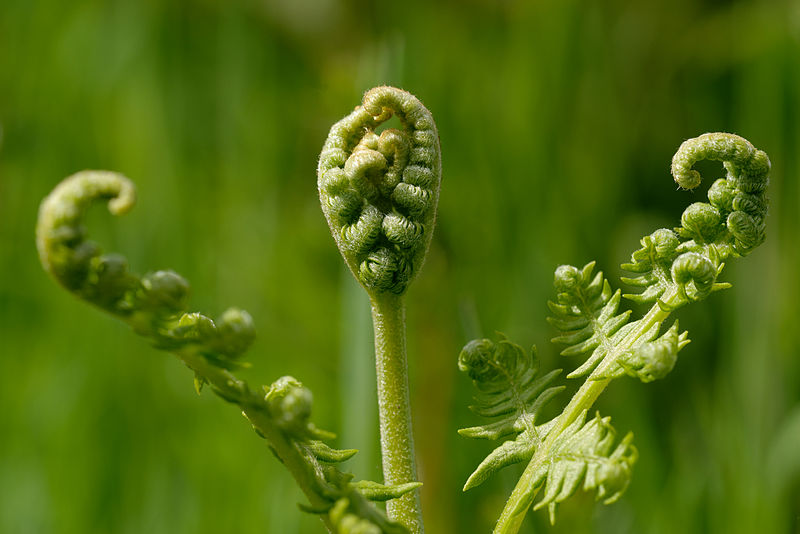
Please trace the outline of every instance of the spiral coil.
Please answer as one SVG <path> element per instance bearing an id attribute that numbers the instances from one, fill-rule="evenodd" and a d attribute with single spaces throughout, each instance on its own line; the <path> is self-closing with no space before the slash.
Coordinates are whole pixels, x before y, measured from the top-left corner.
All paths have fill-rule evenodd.
<path id="1" fill-rule="evenodd" d="M 389 292 L 402 295 L 423 263 L 431 239 L 437 206 L 441 173 L 441 160 L 438 133 L 431 114 L 418 99 L 409 93 L 392 87 L 378 87 L 366 92 L 362 105 L 332 127 L 321 153 L 317 170 L 319 194 L 323 211 L 335 240 L 347 264 L 360 283 L 371 293 Z M 402 129 L 388 128 L 377 134 L 376 129 L 394 115 L 401 121 Z"/>

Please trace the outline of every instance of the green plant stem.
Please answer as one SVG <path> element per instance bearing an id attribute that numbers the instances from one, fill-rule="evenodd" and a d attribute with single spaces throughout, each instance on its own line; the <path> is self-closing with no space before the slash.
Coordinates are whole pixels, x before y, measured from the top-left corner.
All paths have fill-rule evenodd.
<path id="1" fill-rule="evenodd" d="M 236 403 L 242 410 L 243 414 L 253 426 L 269 443 L 273 452 L 290 472 L 303 492 L 307 497 L 312 507 L 322 508 L 329 504 L 317 490 L 318 482 L 309 470 L 307 462 L 295 447 L 273 423 L 263 396 L 250 391 L 246 383 L 238 379 L 232 373 L 211 364 L 201 355 L 189 348 L 173 352 L 185 365 L 209 383 L 222 398 Z M 320 518 L 329 532 L 333 534 L 335 529 L 327 514 L 322 514 Z"/>
<path id="2" fill-rule="evenodd" d="M 648 312 L 613 350 L 603 360 L 574 395 L 532 458 L 510 496 L 494 530 L 494 534 L 517 534 L 529 508 L 532 504 L 538 490 L 530 490 L 533 484 L 544 460 L 549 457 L 549 452 L 557 439 L 567 427 L 575 421 L 584 411 L 589 409 L 612 380 L 597 378 L 605 375 L 617 362 L 619 355 L 632 348 L 638 339 L 657 323 L 662 322 L 671 314 L 656 303 Z M 664 294 L 662 301 L 669 303 L 676 298 L 676 293 Z"/>
<path id="3" fill-rule="evenodd" d="M 380 430 L 384 484 L 391 485 L 413 482 L 417 479 L 409 397 L 405 331 L 405 307 L 403 297 L 390 293 L 380 293 L 371 297 L 372 314 L 374 326 Z M 387 514 L 391 520 L 398 521 L 408 528 L 412 534 L 423 534 L 423 526 L 419 492 L 415 490 L 387 503 Z"/>

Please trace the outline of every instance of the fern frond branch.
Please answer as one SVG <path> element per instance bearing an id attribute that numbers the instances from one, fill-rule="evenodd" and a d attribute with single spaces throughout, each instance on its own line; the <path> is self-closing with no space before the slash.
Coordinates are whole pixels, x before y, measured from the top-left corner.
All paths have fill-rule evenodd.
<path id="1" fill-rule="evenodd" d="M 726 178 L 715 181 L 708 193 L 709 203 L 694 203 L 683 211 L 680 228 L 660 229 L 641 240 L 642 248 L 632 253 L 631 262 L 622 267 L 639 276 L 623 280 L 644 291 L 625 297 L 638 302 L 652 302 L 652 307 L 643 318 L 620 329 L 615 336 L 607 336 L 603 324 L 616 310 L 615 304 L 607 316 L 595 320 L 595 313 L 604 313 L 611 302 L 583 299 L 584 292 L 598 285 L 587 278 L 593 264 L 587 265 L 583 271 L 567 266 L 556 271 L 556 286 L 562 285 L 564 291 L 550 308 L 560 316 L 551 322 L 567 333 L 554 340 L 572 344 L 562 354 L 579 354 L 598 346 L 585 365 L 568 376 L 580 375 L 584 369 L 594 369 L 555 421 L 542 444 L 537 448 L 507 503 L 495 528 L 495 533 L 516 534 L 537 493 L 544 485 L 542 477 L 563 434 L 580 420 L 613 379 L 628 372 L 646 382 L 663 376 L 672 369 L 678 351 L 689 342 L 686 333 L 679 333 L 677 323 L 655 342 L 660 327 L 674 309 L 703 299 L 711 293 L 731 286 L 717 281 L 727 259 L 746 255 L 765 240 L 766 195 L 770 163 L 767 155 L 739 136 L 725 133 L 710 133 L 685 141 L 675 154 L 672 164 L 673 178 L 683 188 L 691 189 L 700 184 L 701 177 L 691 166 L 703 159 L 722 161 L 727 174 Z M 553 488 L 549 487 L 543 503 L 555 506 Z M 585 315 L 581 320 L 575 317 L 574 306 Z"/>
<path id="2" fill-rule="evenodd" d="M 601 378 L 617 365 L 618 356 L 633 347 L 636 341 L 655 325 L 664 321 L 671 314 L 655 304 L 648 312 L 613 350 L 609 352 L 581 386 L 556 420 L 553 427 L 526 467 L 504 508 L 494 530 L 494 534 L 510 534 L 518 532 L 526 513 L 532 504 L 540 488 L 534 485 L 542 466 L 551 453 L 553 446 L 561 434 L 585 412 L 589 410 L 613 379 Z"/>
<path id="3" fill-rule="evenodd" d="M 321 465 L 299 451 L 297 446 L 275 423 L 269 412 L 269 408 L 263 396 L 254 394 L 245 382 L 237 378 L 231 373 L 209 363 L 207 359 L 195 351 L 188 349 L 173 352 L 184 364 L 212 386 L 213 391 L 226 401 L 234 403 L 241 408 L 244 415 L 259 435 L 268 442 L 271 450 L 291 474 L 300 488 L 309 500 L 311 507 L 323 509 L 330 506 L 330 498 L 325 493 L 335 493 L 326 480 Z M 321 514 L 320 518 L 330 532 L 335 533 L 334 527 L 327 514 Z"/>
<path id="4" fill-rule="evenodd" d="M 267 440 L 271 450 L 287 468 L 311 504 L 307 507 L 319 513 L 326 528 L 334 534 L 351 532 L 332 518 L 329 512 L 338 505 L 339 518 L 355 518 L 359 525 L 374 526 L 380 532 L 407 533 L 403 526 L 391 521 L 368 501 L 393 499 L 416 489 L 420 484 L 388 486 L 371 482 L 366 486 L 351 482 L 352 476 L 342 472 L 332 465 L 350 457 L 357 451 L 332 449 L 322 441 L 336 437 L 310 424 L 311 393 L 292 377 L 284 377 L 264 389 L 266 394 L 253 391 L 246 382 L 236 377 L 231 371 L 243 365 L 236 362 L 252 342 L 255 332 L 250 315 L 241 310 L 229 309 L 215 321 L 199 313 L 186 313 L 189 283 L 173 271 L 158 271 L 141 277 L 129 271 L 126 260 L 120 255 L 102 253 L 98 245 L 88 240 L 82 221 L 86 211 L 94 201 L 108 200 L 111 214 L 120 215 L 130 210 L 135 201 L 134 185 L 121 174 L 102 171 L 83 171 L 62 181 L 41 204 L 37 228 L 37 246 L 44 269 L 70 292 L 125 322 L 138 334 L 148 339 L 155 347 L 173 354 L 194 372 L 197 391 L 207 384 L 222 399 L 239 407 L 258 435 Z M 358 487 L 368 487 L 367 495 L 359 492 Z"/>

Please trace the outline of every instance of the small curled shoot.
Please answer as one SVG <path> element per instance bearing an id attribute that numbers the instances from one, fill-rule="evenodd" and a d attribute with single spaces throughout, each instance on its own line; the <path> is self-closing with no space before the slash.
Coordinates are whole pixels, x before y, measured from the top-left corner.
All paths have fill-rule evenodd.
<path id="1" fill-rule="evenodd" d="M 321 152 L 317 170 L 319 194 L 322 208 L 334 238 L 350 270 L 370 294 L 383 293 L 403 294 L 423 263 L 433 232 L 441 175 L 441 160 L 438 134 L 432 115 L 417 98 L 405 91 L 391 87 L 377 87 L 365 93 L 362 105 L 332 127 Z M 377 128 L 394 115 L 399 119 L 402 129 L 388 128 L 377 134 Z"/>
<path id="2" fill-rule="evenodd" d="M 100 259 L 97 245 L 86 240 L 86 229 L 81 222 L 88 208 L 96 201 L 107 200 L 109 211 L 114 215 L 122 215 L 128 212 L 136 202 L 135 186 L 121 174 L 103 171 L 84 171 L 64 180 L 45 198 L 40 207 L 36 234 L 39 257 L 44 267 L 62 286 L 71 291 L 86 292 L 92 289 L 83 285 L 91 278 L 96 278 L 96 285 L 104 285 L 103 298 L 110 292 L 116 296 L 125 291 L 130 284 L 125 278 L 127 267 L 123 258 L 116 256 Z"/>
<path id="3" fill-rule="evenodd" d="M 621 353 L 618 360 L 619 368 L 615 371 L 596 377 L 600 379 L 616 378 L 624 373 L 639 379 L 644 383 L 664 378 L 674 367 L 677 361 L 678 352 L 689 343 L 688 332 L 679 332 L 678 322 L 676 320 L 672 327 L 659 337 L 651 340 L 650 338 L 658 333 L 656 329 L 652 329 L 649 333 L 640 338 L 640 343 L 631 349 Z"/>
<path id="4" fill-rule="evenodd" d="M 768 156 L 745 139 L 737 135 L 726 133 L 708 133 L 684 142 L 672 159 L 672 174 L 677 184 L 684 189 L 693 189 L 701 183 L 701 175 L 691 167 L 700 160 L 722 161 L 727 174 L 726 178 L 717 180 L 711 187 L 708 194 L 710 204 L 692 204 L 682 216 L 682 227 L 679 231 L 681 235 L 692 239 L 697 243 L 712 242 L 721 251 L 722 259 L 731 253 L 741 256 L 747 255 L 764 240 L 767 203 L 765 194 L 771 165 Z"/>
<path id="5" fill-rule="evenodd" d="M 747 140 L 735 134 L 718 133 L 707 133 L 683 142 L 673 157 L 671 168 L 674 179 L 679 186 L 685 189 L 693 189 L 701 183 L 701 175 L 691 167 L 698 161 L 705 160 L 722 161 L 732 181 L 749 192 L 765 190 L 767 185 L 767 177 L 770 167 L 769 159 L 763 151 L 758 150 Z"/>

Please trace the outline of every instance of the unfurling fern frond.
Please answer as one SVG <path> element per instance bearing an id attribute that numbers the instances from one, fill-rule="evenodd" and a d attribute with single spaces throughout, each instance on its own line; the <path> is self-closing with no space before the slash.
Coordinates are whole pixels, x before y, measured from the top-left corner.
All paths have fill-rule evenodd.
<path id="1" fill-rule="evenodd" d="M 417 479 L 407 375 L 404 294 L 423 264 L 433 234 L 441 177 L 441 154 L 438 133 L 432 114 L 414 95 L 398 88 L 383 86 L 365 92 L 362 104 L 332 126 L 320 154 L 317 169 L 317 180 L 320 203 L 333 237 L 349 269 L 370 296 L 374 329 L 382 466 L 385 481 L 392 484 L 408 484 Z M 418 491 L 387 503 L 387 516 L 402 523 L 414 534 L 423 534 L 423 521 Z M 394 116 L 399 122 L 399 128 L 378 129 Z"/>
<path id="2" fill-rule="evenodd" d="M 405 91 L 392 87 L 376 87 L 364 94 L 362 105 L 332 127 L 321 152 L 317 171 L 319 192 L 322 208 L 334 238 L 350 270 L 370 294 L 383 293 L 403 294 L 422 264 L 432 236 L 441 179 L 441 159 L 438 133 L 432 115 L 416 97 Z M 377 135 L 376 129 L 394 115 L 399 119 L 403 129 L 389 128 Z"/>
<path id="3" fill-rule="evenodd" d="M 657 329 L 651 329 L 650 333 L 643 335 L 636 343 L 632 349 L 622 352 L 617 361 L 620 367 L 625 373 L 646 383 L 663 378 L 672 370 L 677 360 L 678 352 L 689 343 L 688 332 L 680 332 L 677 320 L 672 327 L 659 337 L 651 340 L 650 335 L 657 335 Z M 616 376 L 612 373 L 597 376 L 598 379 L 612 378 Z"/>
<path id="4" fill-rule="evenodd" d="M 697 187 L 701 176 L 690 167 L 703 159 L 722 160 L 728 177 L 715 182 L 708 193 L 709 203 L 693 203 L 681 215 L 681 226 L 675 229 L 659 229 L 641 239 L 641 248 L 632 253 L 631 262 L 621 267 L 635 275 L 622 281 L 640 289 L 640 293 L 623 296 L 638 303 L 652 303 L 651 309 L 638 320 L 630 321 L 630 311 L 619 312 L 621 291 L 614 292 L 601 273 L 593 274 L 593 261 L 581 269 L 564 264 L 555 271 L 556 300 L 548 304 L 553 315 L 547 320 L 562 332 L 552 341 L 568 345 L 562 355 L 589 354 L 588 359 L 567 377 L 588 376 L 559 416 L 542 425 L 526 427 L 517 417 L 466 431 L 475 437 L 498 437 L 516 431 L 517 439 L 500 445 L 471 477 L 467 488 L 482 481 L 492 470 L 523 459 L 530 459 L 495 527 L 495 534 L 516 534 L 530 506 L 538 509 L 547 506 L 553 521 L 556 506 L 583 485 L 584 489 L 597 489 L 598 498 L 609 504 L 618 498 L 629 484 L 631 469 L 637 457 L 630 433 L 614 448 L 614 433 L 607 418 L 598 417 L 584 424 L 586 413 L 612 380 L 627 374 L 646 383 L 666 376 L 675 365 L 679 351 L 689 343 L 688 334 L 680 331 L 677 321 L 662 334 L 660 329 L 672 311 L 731 285 L 717 280 L 728 260 L 748 254 L 764 240 L 767 202 L 765 195 L 770 165 L 766 154 L 754 148 L 747 140 L 733 134 L 715 133 L 684 141 L 673 159 L 672 170 L 676 182 L 683 188 Z M 467 356 L 477 361 L 494 361 L 486 355 L 518 353 L 509 349 L 502 351 L 486 340 L 469 344 L 458 359 L 460 367 Z M 545 492 L 539 503 L 532 505 L 539 490 Z M 497 396 L 504 394 L 499 389 L 492 392 Z"/>
<path id="5" fill-rule="evenodd" d="M 674 230 L 660 229 L 642 239 L 642 248 L 633 253 L 630 263 L 622 265 L 623 269 L 638 275 L 622 281 L 642 289 L 642 293 L 624 296 L 638 302 L 658 302 L 662 308 L 671 310 L 691 302 L 702 300 L 712 292 L 730 287 L 728 283 L 718 283 L 717 279 L 729 258 L 745 256 L 765 240 L 765 219 L 767 211 L 766 191 L 770 166 L 769 157 L 745 139 L 736 135 L 724 133 L 709 133 L 684 142 L 674 156 L 672 163 L 672 173 L 676 182 L 683 188 L 692 189 L 701 183 L 700 174 L 691 168 L 695 162 L 706 159 L 722 161 L 727 173 L 726 178 L 715 181 L 708 192 L 709 203 L 692 203 L 681 215 L 681 226 Z"/>
<path id="6" fill-rule="evenodd" d="M 317 169 L 317 180 L 320 203 L 333 237 L 349 269 L 369 295 L 374 329 L 382 466 L 385 481 L 392 484 L 408 484 L 417 479 L 407 375 L 404 294 L 423 263 L 433 234 L 441 177 L 441 157 L 438 133 L 432 114 L 415 96 L 398 88 L 383 86 L 366 91 L 360 106 L 332 126 L 320 154 Z M 387 515 L 407 526 L 413 534 L 423 534 L 423 523 L 419 493 L 415 492 L 387 503 Z M 399 122 L 399 128 L 378 129 L 394 116 Z"/>
<path id="7" fill-rule="evenodd" d="M 498 439 L 515 435 L 515 439 L 506 441 L 489 454 L 469 478 L 464 487 L 465 491 L 480 484 L 495 472 L 509 465 L 529 460 L 552 426 L 552 422 L 536 425 L 536 418 L 546 403 L 565 387 L 547 387 L 561 371 L 556 370 L 537 378 L 539 363 L 534 347 L 531 354 L 502 336 L 497 343 L 487 339 L 474 340 L 466 345 L 459 356 L 459 370 L 468 373 L 479 392 L 476 397 L 477 405 L 469 407 L 478 415 L 499 419 L 489 424 L 459 430 L 459 434 L 470 438 Z"/>
<path id="8" fill-rule="evenodd" d="M 623 282 L 635 287 L 643 288 L 642 292 L 637 294 L 625 294 L 624 297 L 638 303 L 658 303 L 662 308 L 672 310 L 691 302 L 702 300 L 713 292 L 728 288 L 730 284 L 717 282 L 717 278 L 724 267 L 718 248 L 714 245 L 702 246 L 691 240 L 682 243 L 674 231 L 667 229 L 660 229 L 641 239 L 642 247 L 632 253 L 631 262 L 622 265 L 623 269 L 639 275 L 635 277 L 622 277 Z"/>
<path id="9" fill-rule="evenodd" d="M 576 492 L 582 484 L 584 491 L 597 490 L 597 498 L 607 504 L 615 502 L 625 491 L 630 483 L 632 468 L 638 457 L 638 452 L 632 444 L 633 436 L 630 432 L 614 447 L 616 432 L 610 424 L 610 417 L 601 418 L 598 412 L 595 418 L 584 424 L 586 413 L 585 410 L 573 423 L 562 432 L 554 442 L 547 459 L 542 463 L 534 478 L 533 487 L 543 484 L 544 494 L 541 500 L 534 506 L 534 511 L 548 506 L 551 523 L 555 522 L 556 506 Z"/>
<path id="10" fill-rule="evenodd" d="M 193 371 L 198 394 L 206 383 L 221 398 L 238 406 L 260 436 L 269 442 L 269 447 L 290 471 L 309 500 L 311 508 L 322 513 L 324 522 L 332 531 L 334 522 L 328 514 L 341 499 L 347 498 L 349 515 L 359 514 L 389 534 L 408 532 L 403 526 L 390 522 L 384 513 L 366 501 L 394 499 L 421 486 L 417 483 L 388 486 L 367 482 L 351 482 L 352 476 L 341 472 L 335 465 L 353 456 L 357 451 L 353 449 L 336 450 L 325 443 L 336 436 L 314 426 L 311 421 L 312 393 L 293 377 L 283 377 L 265 389 L 265 394 L 253 390 L 229 371 L 241 366 L 237 361 L 254 340 L 255 330 L 250 315 L 242 310 L 228 309 L 216 321 L 200 313 L 187 311 L 189 283 L 173 271 L 158 271 L 142 276 L 129 271 L 125 258 L 116 254 L 103 255 L 99 246 L 87 240 L 82 217 L 94 201 L 107 200 L 114 215 L 126 213 L 136 201 L 133 184 L 121 174 L 99 171 L 86 171 L 64 179 L 42 203 L 37 228 L 37 246 L 44 269 L 70 292 L 124 321 L 156 347 L 173 353 Z"/>
<path id="11" fill-rule="evenodd" d="M 560 353 L 566 356 L 591 353 L 586 362 L 568 375 L 568 378 L 580 377 L 591 372 L 627 330 L 623 327 L 627 324 L 631 311 L 625 311 L 617 315 L 621 294 L 619 290 L 613 293 L 608 282 L 603 276 L 602 271 L 593 276 L 594 261 L 580 269 L 567 265 L 561 266 L 556 270 L 554 282 L 557 294 L 557 301 L 548 303 L 553 315 L 547 320 L 563 333 L 551 341 L 557 343 L 570 345 Z"/>

